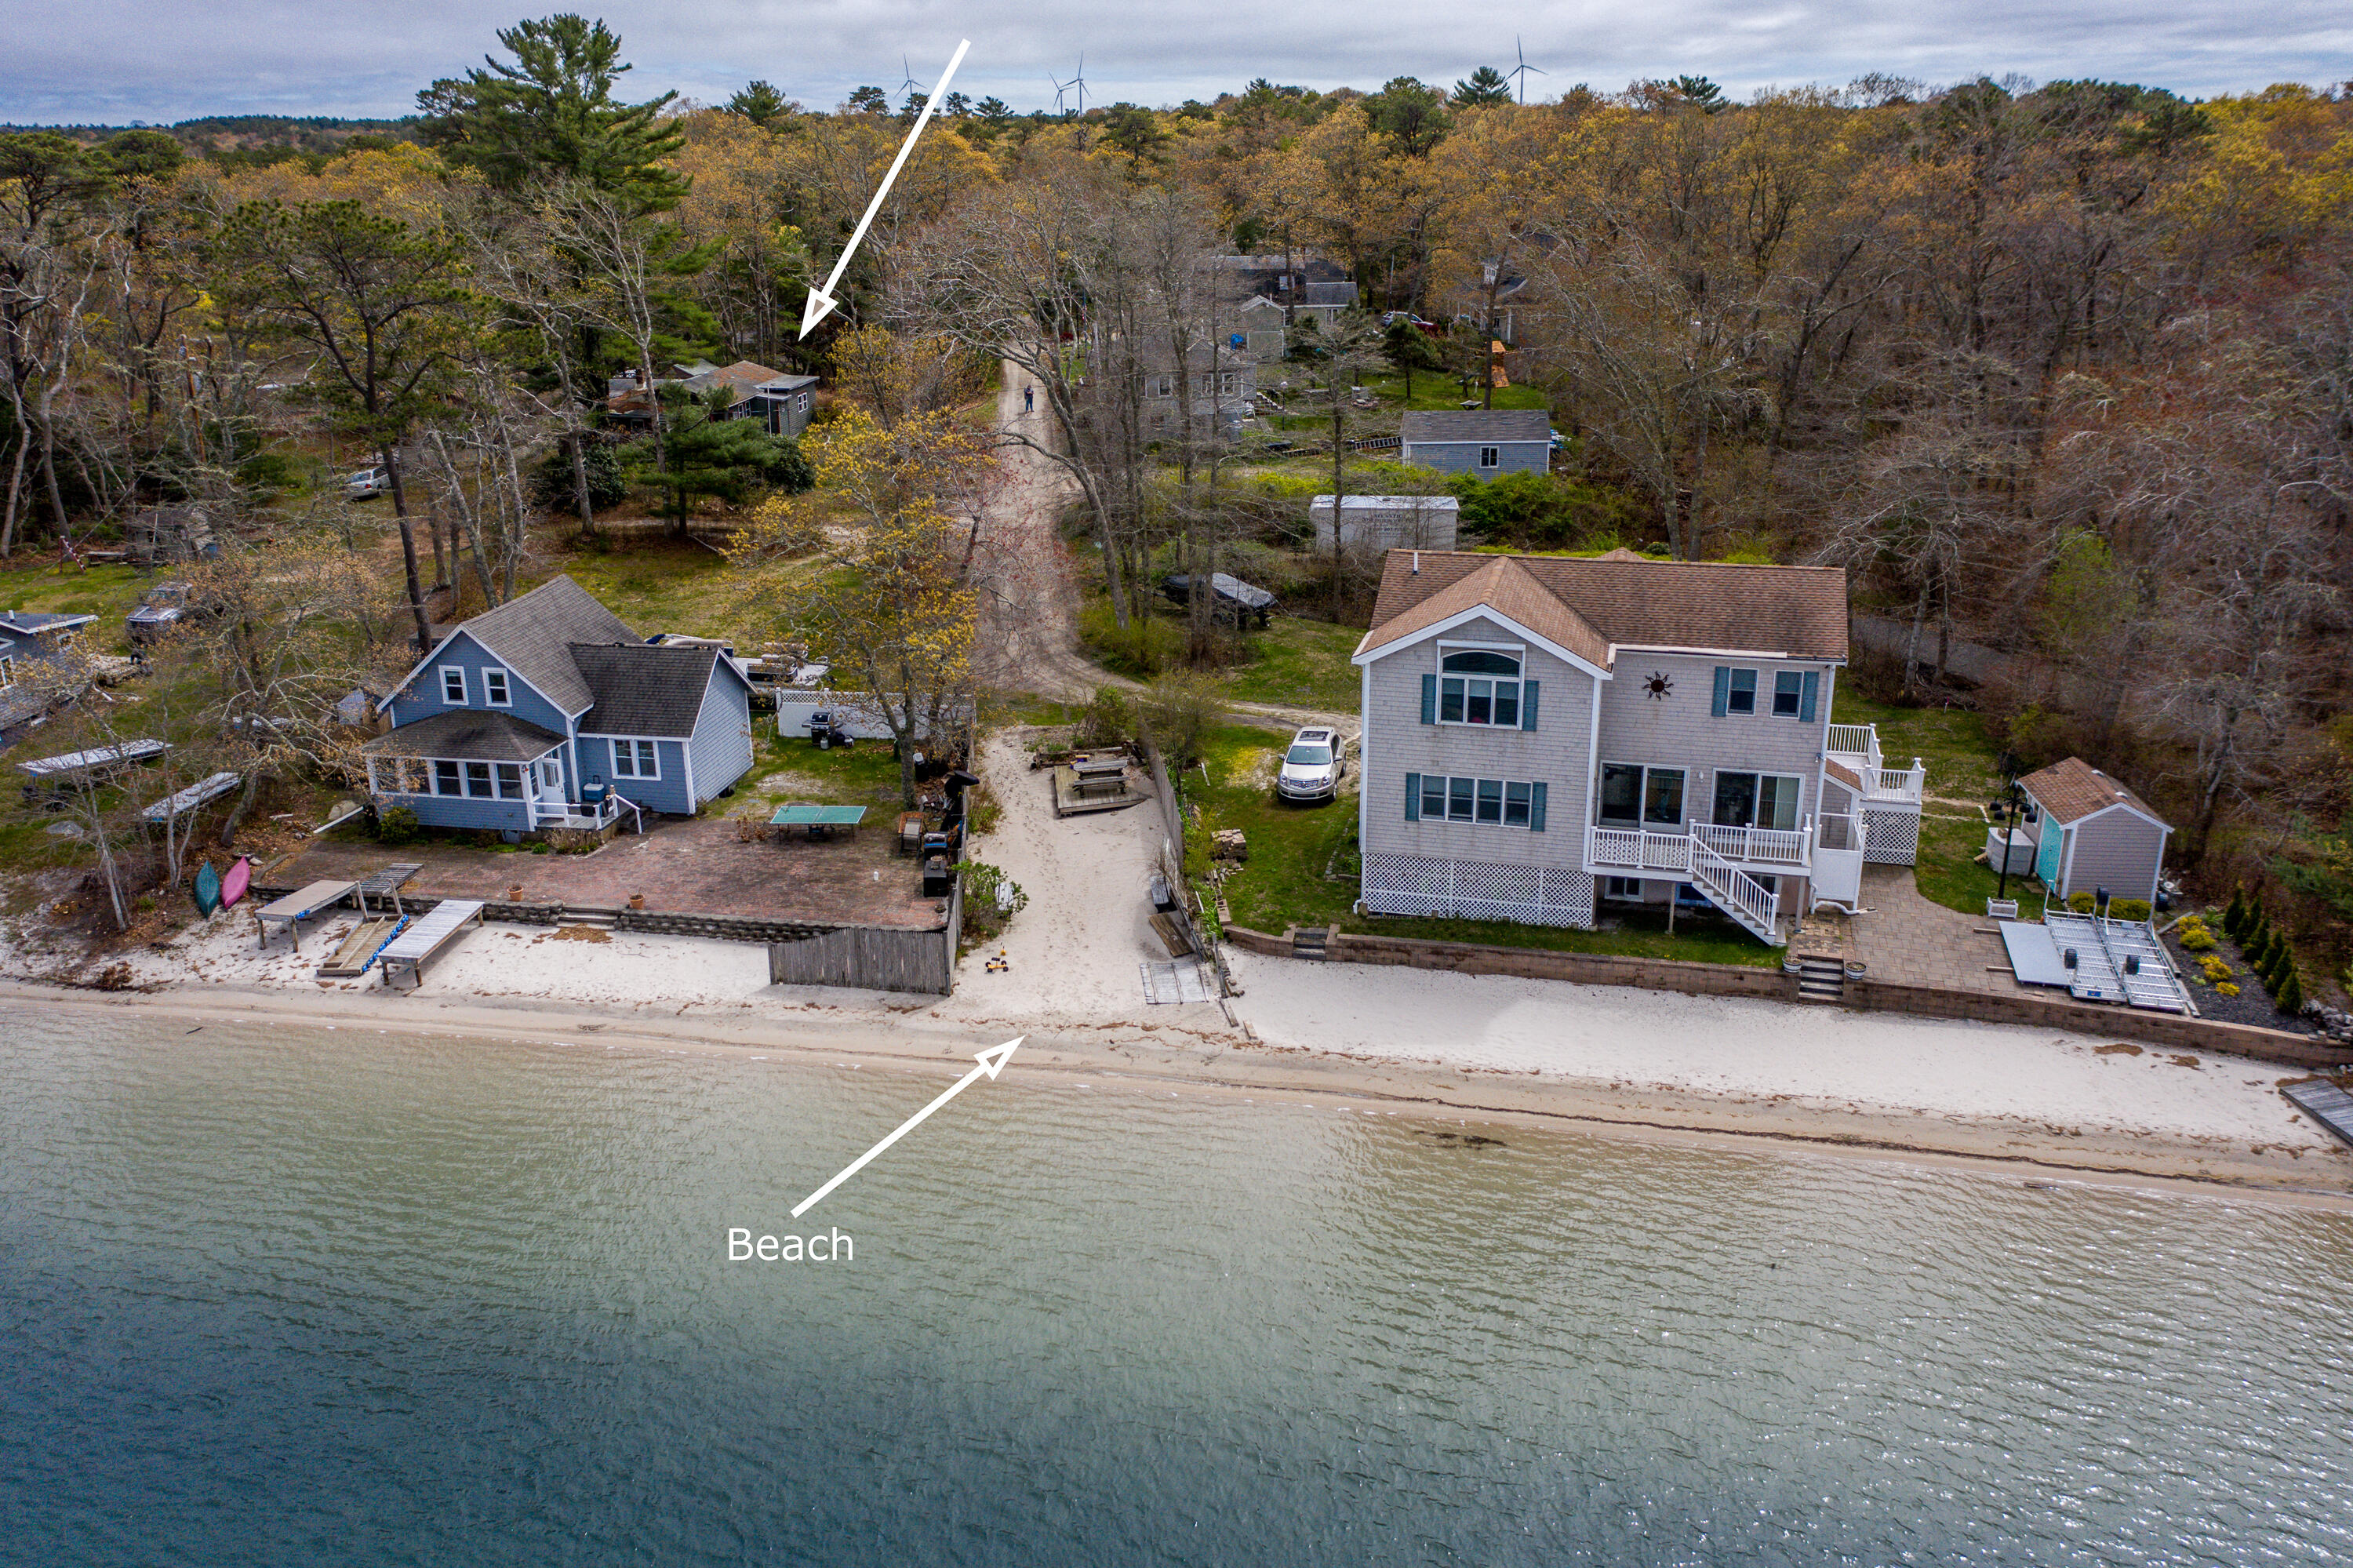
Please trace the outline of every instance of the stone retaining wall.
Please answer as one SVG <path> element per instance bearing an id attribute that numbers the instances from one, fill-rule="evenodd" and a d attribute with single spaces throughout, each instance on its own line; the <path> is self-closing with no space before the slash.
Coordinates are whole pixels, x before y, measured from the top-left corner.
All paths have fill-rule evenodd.
<path id="1" fill-rule="evenodd" d="M 1850 977 L 1845 982 L 1844 1005 L 1850 1009 L 2041 1028 L 2138 1042 L 2184 1051 L 2203 1051 L 2306 1068 L 2353 1066 L 2353 1048 L 2282 1031 L 2036 996 L 1954 991 Z M 1336 933 L 1327 940 L 1329 960 L 1419 968 L 1475 975 L 1487 974 L 1789 1001 L 1798 999 L 1795 979 L 1774 969 Z M 1279 958 L 1293 957 L 1292 939 L 1229 925 L 1223 937 L 1246 951 Z"/>

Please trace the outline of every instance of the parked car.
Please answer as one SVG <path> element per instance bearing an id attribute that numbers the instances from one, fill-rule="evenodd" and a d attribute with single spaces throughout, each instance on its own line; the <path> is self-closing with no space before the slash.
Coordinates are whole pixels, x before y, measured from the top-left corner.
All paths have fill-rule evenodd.
<path id="1" fill-rule="evenodd" d="M 372 467 L 353 472 L 346 480 L 347 497 L 353 499 L 361 499 L 391 493 L 391 479 L 388 471 L 381 467 Z"/>
<path id="2" fill-rule="evenodd" d="M 1335 730 L 1322 726 L 1299 729 L 1287 750 L 1274 785 L 1279 799 L 1307 801 L 1335 800 L 1345 769 L 1342 741 Z"/>
<path id="3" fill-rule="evenodd" d="M 156 584 L 143 594 L 137 607 L 126 616 L 128 640 L 134 648 L 161 641 L 186 618 L 189 607 L 190 584 L 184 581 L 166 581 Z"/>

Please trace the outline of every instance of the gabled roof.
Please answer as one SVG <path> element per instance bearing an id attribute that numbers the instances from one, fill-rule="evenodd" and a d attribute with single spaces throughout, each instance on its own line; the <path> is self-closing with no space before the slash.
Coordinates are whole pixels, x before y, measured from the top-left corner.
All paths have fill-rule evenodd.
<path id="1" fill-rule="evenodd" d="M 711 646 L 664 646 L 635 643 L 575 645 L 569 652 L 596 698 L 594 705 L 578 724 L 582 734 L 682 738 L 691 735 L 720 651 Z"/>
<path id="2" fill-rule="evenodd" d="M 695 393 L 706 392 L 714 387 L 726 387 L 737 402 L 748 396 L 763 383 L 778 379 L 784 373 L 745 359 L 723 367 L 707 370 L 691 376 L 685 383 L 686 390 Z"/>
<path id="3" fill-rule="evenodd" d="M 1378 619 L 1357 647 L 1357 658 L 1408 640 L 1470 612 L 1491 610 L 1603 672 L 1609 668 L 1609 642 L 1589 621 L 1539 582 L 1517 557 L 1498 556 L 1482 557 L 1484 564 L 1418 599 L 1388 619 Z M 1383 601 L 1390 597 L 1385 573 Z M 1389 558 L 1394 566 L 1400 552 L 1392 552 Z"/>
<path id="4" fill-rule="evenodd" d="M 575 643 L 636 643 L 641 640 L 626 624 L 568 577 L 559 575 L 535 588 L 452 629 L 451 636 L 462 631 L 501 660 L 510 671 L 568 715 L 579 715 L 594 705 L 595 698 L 570 652 Z M 404 688 L 440 652 L 438 644 L 400 683 Z"/>
<path id="5" fill-rule="evenodd" d="M 2159 825 L 2170 828 L 2156 812 L 2125 786 L 2077 758 L 2072 757 L 2019 779 L 2020 784 L 2051 818 L 2067 825 L 2112 808 L 2124 807 Z"/>
<path id="6" fill-rule="evenodd" d="M 362 751 L 368 754 L 488 761 L 529 762 L 565 742 L 565 737 L 502 711 L 451 708 L 396 728 L 364 743 Z"/>
<path id="7" fill-rule="evenodd" d="M 1487 602 L 1533 630 L 1576 648 L 1528 617 L 1543 617 L 1542 600 L 1549 600 L 1600 639 L 1601 654 L 1589 662 L 1609 669 L 1617 648 L 1683 649 L 1842 662 L 1849 655 L 1846 587 L 1843 568 L 1666 562 L 1629 556 L 1586 559 L 1394 549 L 1387 556 L 1371 629 L 1358 647 L 1360 654 L 1395 642 L 1472 604 Z M 1509 563 L 1514 572 L 1498 572 L 1498 563 Z M 1443 595 L 1449 609 L 1431 605 Z"/>
<path id="8" fill-rule="evenodd" d="M 1551 433 L 1549 415 L 1546 410 L 1479 409 L 1468 410 L 1408 411 L 1400 417 L 1400 437 L 1404 443 L 1498 441 L 1549 441 Z"/>

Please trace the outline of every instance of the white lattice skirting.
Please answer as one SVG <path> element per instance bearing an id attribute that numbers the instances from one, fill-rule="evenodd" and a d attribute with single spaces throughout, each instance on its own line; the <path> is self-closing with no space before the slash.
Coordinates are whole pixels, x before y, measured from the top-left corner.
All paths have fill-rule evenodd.
<path id="1" fill-rule="evenodd" d="M 1594 917 L 1594 878 L 1579 869 L 1494 864 L 1379 853 L 1365 855 L 1361 891 L 1366 908 L 1371 913 L 1510 920 L 1528 924 L 1590 927 Z"/>
<path id="2" fill-rule="evenodd" d="M 1883 809 L 1866 806 L 1863 812 L 1864 838 L 1864 861 L 1869 863 L 1910 865 L 1915 863 L 1920 819 L 1916 810 Z"/>

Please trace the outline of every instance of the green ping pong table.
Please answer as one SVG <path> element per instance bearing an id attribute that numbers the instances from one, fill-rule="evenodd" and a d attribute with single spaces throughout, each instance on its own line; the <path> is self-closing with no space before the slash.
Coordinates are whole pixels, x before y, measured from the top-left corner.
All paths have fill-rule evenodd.
<path id="1" fill-rule="evenodd" d="M 792 803 L 781 807 L 772 815 L 771 825 L 781 828 L 802 827 L 810 839 L 830 835 L 836 828 L 847 828 L 854 833 L 869 809 L 862 806 L 828 805 Z"/>

